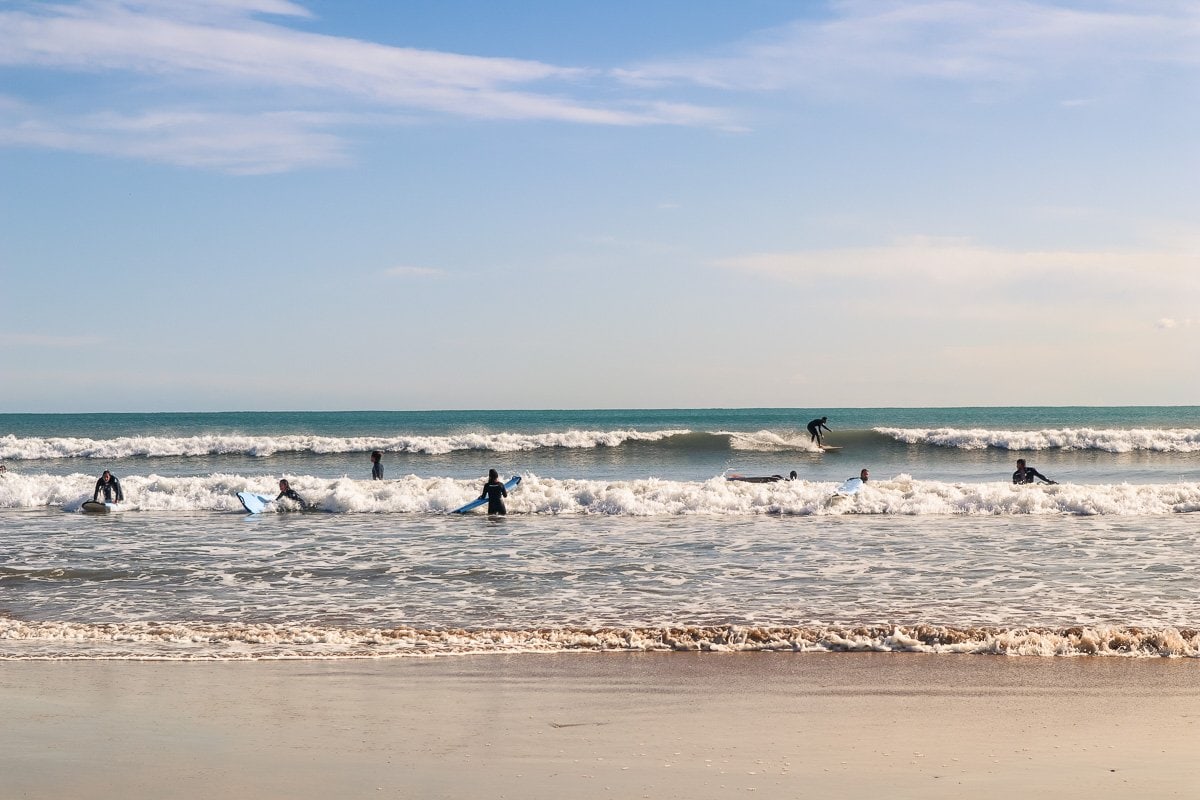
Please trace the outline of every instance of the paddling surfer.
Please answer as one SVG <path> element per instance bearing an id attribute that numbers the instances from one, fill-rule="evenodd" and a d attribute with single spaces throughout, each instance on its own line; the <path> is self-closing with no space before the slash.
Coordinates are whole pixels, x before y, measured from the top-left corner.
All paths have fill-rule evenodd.
<path id="1" fill-rule="evenodd" d="M 1033 484 L 1035 479 L 1039 479 L 1045 483 L 1053 485 L 1057 483 L 1038 472 L 1035 468 L 1027 466 L 1025 459 L 1019 459 L 1016 463 L 1017 467 L 1016 471 L 1012 474 L 1012 483 L 1016 485 L 1027 484 Z"/>
<path id="2" fill-rule="evenodd" d="M 294 490 L 290 486 L 289 481 L 282 478 L 279 482 L 279 487 L 280 491 L 276 498 L 276 501 L 286 498 L 295 502 L 304 510 L 309 508 L 308 503 Z"/>
<path id="3" fill-rule="evenodd" d="M 93 496 L 93 502 L 97 501 L 100 494 L 103 493 L 105 503 L 113 502 L 114 494 L 116 503 L 124 500 L 122 489 L 119 480 L 109 470 L 105 470 L 102 475 L 97 481 Z"/>

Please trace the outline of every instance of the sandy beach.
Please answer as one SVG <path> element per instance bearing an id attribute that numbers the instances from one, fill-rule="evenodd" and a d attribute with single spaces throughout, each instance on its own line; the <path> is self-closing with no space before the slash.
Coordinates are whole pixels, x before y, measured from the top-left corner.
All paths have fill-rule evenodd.
<path id="1" fill-rule="evenodd" d="M 778 796 L 803 797 L 1024 797 L 1087 798 L 1127 796 L 1194 797 L 1200 778 L 1200 664 L 1193 660 L 1069 659 L 873 654 L 593 654 L 493 656 L 365 661 L 242 663 L 14 662 L 0 665 L 0 768 L 7 798 L 271 797 L 581 798 Z"/>

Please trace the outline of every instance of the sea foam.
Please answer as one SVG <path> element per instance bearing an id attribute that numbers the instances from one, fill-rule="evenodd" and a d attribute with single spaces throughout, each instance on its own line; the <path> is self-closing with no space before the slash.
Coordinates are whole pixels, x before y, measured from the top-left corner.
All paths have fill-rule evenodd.
<path id="1" fill-rule="evenodd" d="M 679 626 L 675 627 L 493 629 L 343 628 L 302 624 L 145 622 L 98 624 L 59 621 L 29 622 L 0 618 L 0 638 L 5 644 L 0 660 L 262 660 L 375 658 L 494 653 L 603 652 L 904 652 L 948 655 L 971 654 L 1048 657 L 1124 657 L 1129 658 L 1200 657 L 1200 630 L 1171 627 L 1079 626 L 1060 628 L 959 627 L 942 625 Z"/>
<path id="2" fill-rule="evenodd" d="M 1095 450 L 1116 453 L 1127 453 L 1137 451 L 1184 453 L 1200 452 L 1200 429 L 1112 429 L 1070 428 L 1019 431 L 1007 430 L 938 428 L 934 429 L 912 429 L 879 427 L 875 431 L 905 444 L 924 445 L 972 450 L 992 448 L 1007 450 Z"/>
<path id="3" fill-rule="evenodd" d="M 730 481 L 719 476 L 701 482 L 652 479 L 604 481 L 542 478 L 528 473 L 506 502 L 511 514 L 651 516 L 707 515 L 732 516 L 781 515 L 1157 515 L 1200 511 L 1200 483 L 1142 484 L 1069 484 L 1016 486 L 1003 482 L 970 483 L 916 480 L 907 475 L 874 480 L 853 497 L 834 496 L 838 482 L 800 480 L 761 484 Z M 386 482 L 287 475 L 293 489 L 324 511 L 336 513 L 446 513 L 479 496 L 483 478 L 475 480 L 410 475 Z M 236 493 L 242 491 L 272 495 L 277 493 L 276 477 L 217 474 L 203 477 L 151 476 L 121 476 L 128 510 L 242 512 Z M 0 482 L 0 508 L 21 509 L 56 507 L 75 512 L 90 498 L 95 477 L 77 473 L 69 476 L 8 473 Z"/>
<path id="4" fill-rule="evenodd" d="M 380 451 L 440 455 L 460 451 L 516 452 L 548 448 L 581 448 L 614 447 L 632 441 L 652 442 L 689 433 L 686 429 L 650 431 L 622 430 L 601 431 L 569 430 L 543 433 L 469 433 L 441 436 L 341 437 L 306 435 L 252 436 L 231 434 L 181 437 L 141 436 L 104 439 L 61 437 L 18 437 L 11 435 L 0 437 L 0 460 L 18 461 L 22 460 L 72 458 L 118 459 L 141 456 L 150 457 L 224 455 L 234 454 L 264 458 L 279 453 L 310 453 L 323 454 Z"/>

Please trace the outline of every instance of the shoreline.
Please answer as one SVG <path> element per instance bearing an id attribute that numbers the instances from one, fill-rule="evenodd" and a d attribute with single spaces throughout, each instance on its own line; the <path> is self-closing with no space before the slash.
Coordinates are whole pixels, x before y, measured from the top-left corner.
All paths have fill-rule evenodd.
<path id="1" fill-rule="evenodd" d="M 769 653 L 592 653 L 455 656 L 451 658 L 233 663 L 125 662 L 6 662 L 0 665 L 0 700 L 9 722 L 0 728 L 0 768 L 12 797 L 203 797 L 704 798 L 751 792 L 766 796 L 1042 796 L 1090 798 L 1129 794 L 1187 797 L 1200 776 L 1194 745 L 1200 738 L 1200 666 L 1190 659 L 1057 659 L 901 654 L 795 654 Z"/>

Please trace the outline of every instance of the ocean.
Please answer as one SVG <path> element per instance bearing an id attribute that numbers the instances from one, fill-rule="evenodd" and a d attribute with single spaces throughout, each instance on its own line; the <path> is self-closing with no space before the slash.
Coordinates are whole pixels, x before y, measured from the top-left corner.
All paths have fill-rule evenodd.
<path id="1" fill-rule="evenodd" d="M 96 414 L 0 414 L 0 635 L 0 659 L 246 660 L 423 657 L 499 652 L 700 651 L 875 651 L 1075 657 L 1200 657 L 1200 407 L 1051 408 L 760 409 Z M 448 513 L 478 495 L 489 469 L 524 479 L 508 499 L 508 517 Z M 282 477 L 319 511 L 245 514 L 235 492 L 275 493 Z M 124 509 L 104 516 L 81 513 L 104 469 L 121 479 Z M 1016 458 L 1023 458 L 1056 484 L 1012 486 Z M 867 467 L 872 480 L 854 497 L 835 496 L 836 487 Z M 828 416 L 827 453 L 811 444 L 806 422 Z M 797 479 L 760 483 L 727 480 L 727 475 L 784 476 L 795 470 Z M 382 450 L 385 480 L 371 481 L 370 451 Z"/>

